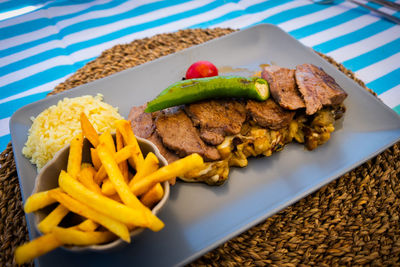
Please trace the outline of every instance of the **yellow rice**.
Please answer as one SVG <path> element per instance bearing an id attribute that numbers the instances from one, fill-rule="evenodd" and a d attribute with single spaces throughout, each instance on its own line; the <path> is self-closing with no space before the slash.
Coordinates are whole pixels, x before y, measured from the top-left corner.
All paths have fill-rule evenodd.
<path id="1" fill-rule="evenodd" d="M 54 154 L 66 145 L 70 143 L 72 137 L 81 132 L 80 117 L 81 112 L 85 113 L 94 127 L 99 133 L 107 131 L 115 131 L 114 121 L 124 118 L 118 113 L 118 109 L 102 101 L 104 97 L 100 94 L 94 97 L 89 95 L 75 98 L 65 98 L 54 105 L 41 112 L 36 118 L 32 117 L 33 123 L 29 131 L 28 139 L 22 151 L 23 155 L 30 159 L 31 162 L 37 166 L 38 171 L 51 159 L 53 158 Z"/>

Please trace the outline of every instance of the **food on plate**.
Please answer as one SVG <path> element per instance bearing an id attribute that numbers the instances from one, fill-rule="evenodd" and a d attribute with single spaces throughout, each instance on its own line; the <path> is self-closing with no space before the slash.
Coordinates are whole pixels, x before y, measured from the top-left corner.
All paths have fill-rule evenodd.
<path id="1" fill-rule="evenodd" d="M 115 122 L 116 129 L 115 140 L 108 130 L 99 135 L 83 111 L 80 115 L 81 132 L 71 140 L 66 170 L 61 170 L 58 177 L 58 187 L 31 195 L 27 200 L 24 208 L 26 212 L 34 212 L 44 208 L 48 210 L 45 217 L 37 224 L 42 236 L 17 248 L 15 252 L 15 259 L 17 264 L 25 263 L 62 245 L 79 246 L 85 246 L 110 242 L 120 238 L 126 242 L 131 240 L 130 231 L 139 228 L 148 228 L 156 232 L 164 228 L 164 223 L 150 210 L 165 196 L 164 188 L 161 184 L 185 173 L 192 169 L 200 168 L 204 164 L 201 156 L 194 154 L 180 159 L 171 164 L 160 168 L 158 159 L 151 151 L 144 158 L 138 142 L 130 126 L 130 122 L 125 120 L 119 120 Z M 83 149 L 91 150 L 91 155 L 96 155 L 98 167 L 96 171 L 93 159 L 83 163 Z M 101 192 L 106 180 L 114 191 L 111 197 Z M 84 146 L 84 137 L 88 140 L 93 147 Z"/>
<path id="2" fill-rule="evenodd" d="M 153 112 L 167 108 L 183 104 L 187 104 L 205 99 L 228 97 L 241 97 L 253 99 L 261 101 L 266 100 L 269 96 L 269 91 L 268 84 L 264 79 L 257 77 L 252 77 L 248 78 L 237 76 L 213 76 L 215 77 L 192 79 L 180 81 L 173 84 L 160 93 L 158 97 L 151 101 L 147 105 L 146 112 Z"/>
<path id="3" fill-rule="evenodd" d="M 303 64 L 297 66 L 295 74 L 297 85 L 298 83 L 299 90 L 303 97 L 305 102 L 306 110 L 306 115 L 311 115 L 323 108 L 323 106 L 329 105 L 329 106 L 341 104 L 347 96 L 347 93 L 337 84 L 335 80 L 321 69 L 311 64 Z"/>
<path id="4" fill-rule="evenodd" d="M 209 160 L 216 160 L 220 159 L 219 154 L 215 147 L 207 145 L 203 141 L 198 134 L 197 130 L 190 119 L 183 110 L 180 110 L 172 114 L 160 114 L 155 123 L 158 132 L 162 138 L 164 144 L 168 147 L 173 150 L 181 157 L 189 155 L 193 153 L 197 153 Z"/>
<path id="5" fill-rule="evenodd" d="M 199 128 L 200 137 L 207 143 L 213 145 L 217 145 L 221 144 L 226 136 L 239 134 L 243 124 L 246 121 L 247 113 L 244 103 L 238 101 L 222 100 L 205 100 L 185 106 L 185 112 L 191 119 L 195 127 Z"/>
<path id="6" fill-rule="evenodd" d="M 256 101 L 248 100 L 246 105 L 246 109 L 251 117 L 259 126 L 268 128 L 272 130 L 278 130 L 282 128 L 287 127 L 294 118 L 295 112 L 286 110 L 281 107 L 272 99 L 268 99 L 267 101 L 260 102 Z"/>
<path id="7" fill-rule="evenodd" d="M 97 132 L 104 132 L 115 128 L 113 124 L 115 120 L 119 120 L 123 117 L 118 113 L 118 109 L 102 101 L 103 97 L 100 93 L 96 96 L 90 96 L 90 95 L 72 98 L 65 98 L 61 100 L 55 105 L 51 106 L 42 112 L 35 118 L 32 117 L 33 124 L 29 130 L 29 135 L 22 152 L 24 156 L 30 159 L 31 163 L 36 164 L 38 171 L 55 155 L 55 153 L 70 142 L 75 136 L 81 132 L 79 116 L 83 112 L 87 114 Z"/>
<path id="8" fill-rule="evenodd" d="M 290 110 L 294 110 L 305 107 L 304 101 L 297 87 L 295 76 L 295 70 L 276 66 L 273 65 L 264 67 L 261 76 L 266 80 L 267 80 L 270 86 L 270 91 L 271 95 L 276 102 L 282 107 Z"/>
<path id="9" fill-rule="evenodd" d="M 173 163 L 167 165 L 146 176 L 146 179 L 141 178 L 140 180 L 132 184 L 130 184 L 130 188 L 132 192 L 136 195 L 142 195 L 147 192 L 158 182 L 168 181 L 176 177 L 184 174 L 193 169 L 199 168 L 203 168 L 204 164 L 202 157 L 199 154 L 195 153 L 190 155 L 173 162 Z"/>
<path id="10" fill-rule="evenodd" d="M 193 63 L 188 69 L 185 77 L 186 79 L 201 78 L 216 76 L 218 76 L 218 70 L 216 66 L 215 65 L 208 61 L 200 61 Z"/>
<path id="11" fill-rule="evenodd" d="M 81 132 L 71 140 L 70 145 L 70 149 L 68 159 L 67 171 L 74 177 L 76 177 L 81 167 L 82 157 L 83 140 L 83 136 Z"/>
<path id="12" fill-rule="evenodd" d="M 160 183 L 158 183 L 150 189 L 147 193 L 145 193 L 141 199 L 142 203 L 146 206 L 151 206 L 155 205 L 155 201 L 158 199 L 161 199 L 163 194 L 163 189 Z"/>
<path id="13" fill-rule="evenodd" d="M 26 201 L 24 206 L 24 210 L 26 213 L 30 213 L 43 208 L 47 206 L 56 202 L 56 200 L 51 197 L 50 194 L 52 190 L 47 190 L 49 191 L 45 191 L 37 193 L 29 197 Z M 55 190 L 57 189 L 52 189 Z"/>
<path id="14" fill-rule="evenodd" d="M 48 214 L 48 216 L 40 222 L 37 226 L 37 227 L 41 233 L 45 234 L 51 232 L 54 226 L 59 224 L 62 220 L 69 212 L 69 210 L 64 206 L 60 204 L 52 211 L 52 212 Z"/>
<path id="15" fill-rule="evenodd" d="M 190 80 L 176 83 L 162 92 L 159 97 L 145 105 L 132 107 L 128 118 L 136 135 L 151 141 L 159 148 L 160 152 L 167 160 L 171 164 L 180 158 L 195 152 L 202 156 L 206 163 L 201 168 L 193 169 L 178 178 L 191 182 L 204 182 L 211 185 L 221 185 L 228 177 L 230 167 L 234 166 L 243 167 L 247 166 L 249 157 L 262 156 L 270 156 L 273 152 L 282 150 L 285 145 L 293 141 L 304 144 L 308 150 L 312 150 L 328 141 L 335 128 L 335 121 L 341 118 L 346 110 L 343 103 L 348 94 L 335 82 L 335 80 L 321 69 L 311 64 L 302 64 L 293 69 L 276 66 L 264 66 L 260 74 L 268 83 L 272 98 L 264 99 L 250 99 L 243 95 L 214 95 L 202 90 L 196 91 L 201 96 L 182 98 L 178 101 L 165 101 L 170 105 L 159 105 L 157 101 L 162 102 L 167 98 L 162 98 L 168 94 L 173 95 L 175 91 L 169 92 L 170 88 L 179 88 L 178 92 L 184 92 L 185 87 L 178 87 L 186 82 L 190 85 L 195 80 Z M 226 86 L 221 89 L 223 83 L 216 83 L 211 87 L 216 91 L 225 91 Z M 206 83 L 213 79 L 221 79 L 221 76 L 203 79 L 196 79 Z M 195 95 L 195 90 L 188 95 Z M 151 113 L 145 112 L 157 110 Z"/>

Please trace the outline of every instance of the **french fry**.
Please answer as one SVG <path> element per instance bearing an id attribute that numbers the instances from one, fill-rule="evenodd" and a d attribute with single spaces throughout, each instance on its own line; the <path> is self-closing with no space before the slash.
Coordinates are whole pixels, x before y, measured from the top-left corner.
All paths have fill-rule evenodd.
<path id="1" fill-rule="evenodd" d="M 115 153 L 116 151 L 116 150 L 113 138 L 110 132 L 108 131 L 107 131 L 103 133 L 99 136 L 99 142 L 101 143 L 105 143 L 107 147 L 110 151 L 110 152 Z"/>
<path id="2" fill-rule="evenodd" d="M 134 152 L 131 158 L 127 159 L 132 167 L 136 169 L 137 172 L 140 172 L 144 158 L 136 138 L 133 132 L 129 121 L 125 120 L 117 120 L 115 124 L 117 128 L 120 132 L 123 137 L 125 145 L 133 145 L 134 147 Z"/>
<path id="3" fill-rule="evenodd" d="M 111 181 L 108 178 L 104 180 L 103 181 L 101 189 L 101 193 L 104 195 L 109 196 L 116 194 L 116 191 Z"/>
<path id="4" fill-rule="evenodd" d="M 91 144 L 96 148 L 99 143 L 99 137 L 96 131 L 85 114 L 85 113 L 82 112 L 80 116 L 80 119 L 82 131 L 83 135 L 89 140 Z"/>
<path id="5" fill-rule="evenodd" d="M 50 192 L 56 190 L 60 190 L 56 188 L 57 189 L 53 189 L 46 191 L 39 192 L 32 195 L 26 200 L 26 202 L 24 206 L 24 210 L 26 213 L 30 213 L 36 211 L 49 205 L 56 202 L 56 200 L 51 197 L 49 193 Z"/>
<path id="6" fill-rule="evenodd" d="M 129 243 L 130 239 L 129 231 L 126 225 L 99 212 L 98 212 L 84 204 L 78 201 L 66 194 L 60 191 L 53 191 L 48 194 L 55 199 L 71 211 L 86 218 L 90 219 L 102 225 L 109 230 L 118 236 L 123 240 Z"/>
<path id="7" fill-rule="evenodd" d="M 122 203 L 122 201 L 118 194 L 119 193 L 115 193 L 115 194 L 108 196 L 107 197 L 120 203 Z"/>
<path id="8" fill-rule="evenodd" d="M 113 156 L 115 160 L 118 164 L 130 158 L 133 152 L 134 147 L 130 145 L 128 145 L 116 153 Z M 101 166 L 97 172 L 94 177 L 94 179 L 96 183 L 99 183 L 108 176 L 104 168 L 101 164 L 101 162 L 100 161 L 100 166 Z"/>
<path id="9" fill-rule="evenodd" d="M 72 139 L 70 145 L 68 160 L 67 167 L 67 171 L 71 176 L 75 178 L 79 171 L 80 171 L 82 159 L 83 138 L 82 134 L 79 134 Z"/>
<path id="10" fill-rule="evenodd" d="M 99 144 L 98 151 L 99 157 L 107 173 L 109 178 L 121 199 L 127 206 L 134 208 L 140 209 L 144 211 L 151 224 L 150 224 L 149 228 L 154 231 L 159 231 L 164 227 L 164 223 L 158 218 L 146 207 L 133 195 L 125 181 L 120 171 L 116 162 L 113 157 L 108 151 L 104 144 Z"/>
<path id="11" fill-rule="evenodd" d="M 126 183 L 129 183 L 129 171 L 128 162 L 126 161 L 124 161 L 118 164 L 118 165 L 120 169 Z"/>
<path id="12" fill-rule="evenodd" d="M 89 166 L 87 168 L 90 173 L 92 177 L 93 178 L 97 171 L 96 170 L 93 166 L 93 165 Z"/>
<path id="13" fill-rule="evenodd" d="M 52 250 L 53 250 L 62 245 L 62 243 L 57 239 L 53 233 L 48 234 L 44 235 L 37 238 L 16 248 L 14 257 L 17 264 L 21 264 L 26 263 Z"/>
<path id="14" fill-rule="evenodd" d="M 173 178 L 184 174 L 190 170 L 202 166 L 204 163 L 202 158 L 199 154 L 195 153 L 190 155 L 173 162 L 171 164 L 164 166 L 160 168 L 156 171 L 144 177 L 135 183 L 134 182 L 130 188 L 134 195 L 139 196 L 143 194 L 156 184 L 162 182 L 167 181 Z"/>
<path id="15" fill-rule="evenodd" d="M 43 219 L 37 226 L 40 231 L 45 234 L 51 232 L 51 230 L 59 224 L 64 217 L 68 214 L 69 210 L 65 207 L 63 205 L 59 204 L 56 208 Z"/>
<path id="16" fill-rule="evenodd" d="M 105 215 L 113 219 L 128 225 L 140 226 L 143 227 L 148 227 L 149 223 L 143 211 L 138 209 L 133 209 L 99 194 L 93 192 L 87 189 L 81 184 L 77 181 L 72 178 L 67 172 L 61 171 L 59 178 L 59 186 L 69 195 L 78 201 L 85 204 L 92 209 Z"/>
<path id="17" fill-rule="evenodd" d="M 130 145 L 127 145 L 116 153 L 115 152 L 114 157 L 117 163 L 120 163 L 127 160 L 128 159 L 132 156 L 134 150 L 134 146 Z"/>
<path id="18" fill-rule="evenodd" d="M 92 164 L 87 162 L 83 162 L 81 165 L 80 169 L 89 168 L 89 167 L 93 168 L 93 165 Z"/>
<path id="19" fill-rule="evenodd" d="M 114 158 L 118 164 L 119 169 L 120 169 L 126 183 L 130 182 L 129 181 L 128 176 L 129 176 L 129 172 L 127 160 L 132 153 L 133 146 L 128 146 L 123 148 L 122 149 L 123 145 L 122 135 L 118 134 L 119 132 L 118 130 L 117 132 L 117 136 L 116 137 L 118 150 L 117 154 L 114 154 Z M 109 196 L 115 194 L 116 192 L 113 185 L 109 179 L 105 179 L 103 182 L 101 189 L 101 192 L 105 195 Z M 99 174 L 94 178 L 98 181 L 100 181 L 104 179 L 107 175 L 107 174 L 103 166 L 102 167 L 96 174 Z M 129 152 L 129 149 L 131 153 L 126 153 Z"/>
<path id="20" fill-rule="evenodd" d="M 99 170 L 101 166 L 101 163 L 99 158 L 98 157 L 97 152 L 95 148 L 90 148 L 91 158 L 93 164 L 96 170 Z"/>
<path id="21" fill-rule="evenodd" d="M 107 242 L 115 238 L 115 235 L 107 231 L 97 232 L 86 232 L 75 229 L 69 228 L 54 227 L 53 232 L 55 236 L 62 244 L 71 245 L 76 245 L 80 246 L 87 245 L 99 244 Z"/>
<path id="22" fill-rule="evenodd" d="M 99 185 L 98 184 L 94 182 L 94 175 L 96 172 L 93 167 L 89 167 L 84 169 L 83 169 L 78 173 L 77 177 L 79 182 L 81 182 L 84 186 L 90 190 L 99 194 L 101 194 L 101 190 Z"/>
<path id="23" fill-rule="evenodd" d="M 161 200 L 164 194 L 164 192 L 163 188 L 160 183 L 158 183 L 154 186 L 142 196 L 141 201 L 144 205 L 150 208 L 152 207 Z"/>
<path id="24" fill-rule="evenodd" d="M 159 167 L 159 161 L 157 157 L 154 153 L 150 152 L 149 152 L 144 160 L 142 170 L 140 173 L 136 173 L 136 175 L 130 180 L 129 185 L 130 187 L 133 186 L 133 182 L 134 183 L 141 179 L 141 178 L 146 176 L 156 171 Z"/>
<path id="25" fill-rule="evenodd" d="M 95 231 L 98 227 L 99 225 L 91 220 L 89 219 L 87 219 L 81 223 L 80 224 L 76 226 L 76 228 L 82 231 L 86 231 L 88 232 Z"/>
<path id="26" fill-rule="evenodd" d="M 109 153 L 105 144 L 100 143 L 98 147 L 98 154 L 103 166 L 104 167 L 109 178 L 112 183 L 117 190 L 118 195 L 120 196 L 122 201 L 127 205 L 133 208 L 141 208 L 142 206 L 141 202 L 129 191 L 129 188 L 125 182 L 121 172 L 118 167 L 117 163 L 111 154 Z"/>
<path id="27" fill-rule="evenodd" d="M 16 248 L 14 256 L 17 264 L 21 264 L 26 263 L 42 255 L 63 245 L 63 243 L 57 239 L 54 233 L 50 232 L 35 239 Z M 79 229 L 83 231 L 89 231 L 87 232 L 93 231 L 99 226 L 89 219 L 88 219 L 78 225 L 68 228 L 71 229 Z"/>
<path id="28" fill-rule="evenodd" d="M 119 163 L 118 164 L 119 167 L 127 183 L 129 182 L 129 173 L 128 162 L 125 160 L 124 160 Z M 122 150 L 124 148 L 123 137 L 119 130 L 117 128 L 116 135 L 116 144 L 117 150 L 118 152 Z"/>
<path id="29" fill-rule="evenodd" d="M 122 135 L 119 129 L 116 129 L 116 145 L 117 151 L 121 150 L 124 146 L 123 136 Z"/>

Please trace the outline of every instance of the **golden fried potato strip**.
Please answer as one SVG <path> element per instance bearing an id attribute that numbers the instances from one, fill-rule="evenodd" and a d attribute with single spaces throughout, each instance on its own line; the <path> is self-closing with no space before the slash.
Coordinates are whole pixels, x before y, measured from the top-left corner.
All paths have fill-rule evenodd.
<path id="1" fill-rule="evenodd" d="M 134 195 L 138 196 L 143 194 L 156 184 L 166 181 L 178 176 L 183 175 L 192 169 L 201 167 L 204 163 L 202 158 L 199 154 L 195 153 L 178 160 L 160 168 L 156 171 L 146 176 L 134 183 L 132 185 L 130 188 Z"/>
<path id="2" fill-rule="evenodd" d="M 114 140 L 110 132 L 108 131 L 107 131 L 103 133 L 99 136 L 99 142 L 102 143 L 106 144 L 107 148 L 109 149 L 111 153 L 115 153 L 116 152 L 116 148 L 114 142 Z"/>
<path id="3" fill-rule="evenodd" d="M 104 180 L 103 181 L 101 189 L 101 193 L 107 196 L 110 196 L 116 194 L 116 191 L 111 181 L 107 178 Z"/>
<path id="4" fill-rule="evenodd" d="M 156 185 L 151 188 L 151 189 L 142 196 L 141 201 L 144 205 L 150 208 L 151 208 L 163 198 L 164 192 L 162 185 L 159 183 L 156 184 Z"/>
<path id="5" fill-rule="evenodd" d="M 80 169 L 81 169 L 81 170 L 85 168 L 89 168 L 89 167 L 94 169 L 93 164 L 86 162 L 82 162 Z"/>
<path id="6" fill-rule="evenodd" d="M 95 169 L 98 170 L 100 169 L 101 165 L 100 158 L 99 160 L 97 152 L 95 148 L 90 148 L 91 158 L 93 164 Z"/>
<path id="7" fill-rule="evenodd" d="M 82 157 L 83 139 L 83 135 L 79 134 L 72 139 L 70 145 L 68 160 L 67 167 L 67 171 L 71 176 L 75 178 L 81 168 Z"/>
<path id="8" fill-rule="evenodd" d="M 55 236 L 62 244 L 71 245 L 76 245 L 81 246 L 88 245 L 101 244 L 115 239 L 115 235 L 110 232 L 106 231 L 98 231 L 86 232 L 75 229 L 69 228 L 56 227 L 52 230 Z"/>
<path id="9" fill-rule="evenodd" d="M 35 239 L 16 248 L 14 256 L 17 264 L 21 264 L 26 263 L 32 260 L 65 244 L 57 238 L 55 232 L 51 232 Z M 67 229 L 80 229 L 83 231 L 93 231 L 97 228 L 97 224 L 90 220 L 86 220 L 79 225 Z M 59 227 L 55 227 L 54 229 Z M 110 232 L 110 234 L 114 237 Z M 101 242 L 103 243 L 107 241 Z"/>
<path id="10" fill-rule="evenodd" d="M 129 145 L 128 145 L 113 155 L 113 156 L 118 164 L 122 162 L 128 160 L 126 159 L 130 158 L 133 152 L 133 146 Z M 96 183 L 99 183 L 104 180 L 107 176 L 107 174 L 105 170 L 100 161 L 100 167 L 96 174 L 95 173 L 94 179 Z"/>
<path id="11" fill-rule="evenodd" d="M 78 201 L 66 194 L 60 191 L 53 191 L 48 194 L 55 199 L 71 211 L 86 218 L 90 219 L 102 225 L 125 241 L 129 243 L 130 241 L 130 236 L 129 231 L 126 225 L 99 212 L 93 209 Z"/>
<path id="12" fill-rule="evenodd" d="M 83 135 L 87 138 L 94 147 L 97 147 L 100 141 L 99 142 L 99 137 L 95 129 L 85 114 L 85 113 L 82 112 L 80 116 L 80 119 L 82 131 Z"/>
<path id="13" fill-rule="evenodd" d="M 149 226 L 149 222 L 146 218 L 145 213 L 140 209 L 133 209 L 129 207 L 95 192 L 90 191 L 77 181 L 72 178 L 67 172 L 61 171 L 59 178 L 59 186 L 69 195 L 73 198 L 82 203 L 84 203 L 89 207 L 113 219 L 128 225 L 134 226 L 147 227 Z"/>
<path id="14" fill-rule="evenodd" d="M 16 248 L 14 256 L 17 264 L 21 264 L 26 263 L 48 252 L 53 250 L 62 245 L 62 243 L 57 239 L 53 233 L 48 234 L 44 235 L 37 238 Z"/>
<path id="15" fill-rule="evenodd" d="M 118 165 L 124 178 L 127 183 L 129 182 L 129 171 L 128 164 L 127 160 L 122 160 L 124 161 L 119 162 Z M 117 150 L 118 152 L 122 150 L 124 148 L 123 137 L 119 130 L 117 128 L 116 135 L 116 144 Z"/>
<path id="16" fill-rule="evenodd" d="M 150 224 L 149 228 L 154 231 L 159 231 L 164 227 L 164 223 L 158 218 L 146 207 L 138 200 L 136 196 L 132 194 L 122 175 L 114 158 L 108 151 L 105 144 L 101 143 L 97 146 L 99 157 L 107 173 L 110 180 L 113 184 L 118 194 L 123 202 L 128 206 L 135 209 L 139 209 L 144 211 L 148 220 L 150 220 Z"/>
<path id="17" fill-rule="evenodd" d="M 40 231 L 45 234 L 51 232 L 52 229 L 58 225 L 61 221 L 69 212 L 69 210 L 65 207 L 63 205 L 59 204 L 56 208 L 43 219 L 37 226 Z"/>
<path id="18" fill-rule="evenodd" d="M 159 167 L 159 161 L 157 157 L 154 153 L 150 152 L 149 152 L 144 160 L 142 170 L 140 173 L 136 173 L 136 174 L 131 180 L 129 183 L 130 188 L 133 184 L 142 178 L 156 171 Z"/>
<path id="19" fill-rule="evenodd" d="M 32 195 L 27 199 L 25 204 L 24 206 L 24 210 L 26 213 L 30 213 L 36 211 L 49 205 L 56 202 L 56 200 L 50 196 L 49 192 L 56 190 L 59 190 L 59 188 L 55 188 L 57 189 L 53 189 L 46 191 L 39 192 Z"/>
<path id="20" fill-rule="evenodd" d="M 131 158 L 129 158 L 129 162 L 132 167 L 136 169 L 137 172 L 140 172 L 143 164 L 144 158 L 136 138 L 133 132 L 129 121 L 125 120 L 117 120 L 115 124 L 117 128 L 118 132 L 119 130 L 122 136 L 123 136 L 124 142 L 127 145 L 133 145 L 134 147 L 134 152 Z"/>
<path id="21" fill-rule="evenodd" d="M 90 190 L 99 194 L 101 194 L 101 190 L 99 185 L 94 181 L 94 176 L 96 172 L 94 168 L 93 167 L 89 167 L 84 169 L 83 169 L 78 173 L 77 177 L 79 182 L 81 182 L 84 186 Z"/>
<path id="22" fill-rule="evenodd" d="M 82 231 L 86 231 L 88 232 L 95 231 L 98 227 L 99 225 L 91 220 L 89 219 L 87 219 L 78 225 L 76 227 Z"/>

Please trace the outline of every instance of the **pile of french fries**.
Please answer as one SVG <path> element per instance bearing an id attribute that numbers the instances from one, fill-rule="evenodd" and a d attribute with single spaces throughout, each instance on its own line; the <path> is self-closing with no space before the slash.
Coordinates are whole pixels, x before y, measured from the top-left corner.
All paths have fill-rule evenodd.
<path id="1" fill-rule="evenodd" d="M 43 235 L 17 248 L 15 252 L 15 260 L 17 264 L 26 263 L 60 246 L 66 245 L 75 246 L 83 246 L 106 243 L 119 238 L 130 243 L 130 231 L 139 227 L 149 228 L 153 231 L 159 231 L 164 227 L 164 223 L 149 210 L 162 199 L 164 192 L 161 183 L 182 175 L 194 168 L 202 167 L 203 163 L 203 158 L 196 153 L 159 168 L 158 158 L 151 152 L 144 157 L 133 132 L 129 121 L 123 120 L 116 121 L 116 128 L 115 143 L 111 133 L 107 132 L 98 135 L 93 126 L 83 112 L 81 118 L 82 133 L 72 139 L 70 146 L 67 167 L 66 171 L 61 171 L 58 180 L 59 187 L 31 195 L 27 200 L 24 207 L 26 213 L 34 212 L 52 204 L 56 207 L 37 225 Z M 58 226 L 64 218 L 70 212 L 77 214 L 82 218 L 81 223 L 67 227 Z M 90 150 L 92 163 L 82 162 L 83 141 L 85 136 L 93 146 Z"/>

